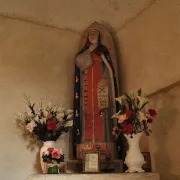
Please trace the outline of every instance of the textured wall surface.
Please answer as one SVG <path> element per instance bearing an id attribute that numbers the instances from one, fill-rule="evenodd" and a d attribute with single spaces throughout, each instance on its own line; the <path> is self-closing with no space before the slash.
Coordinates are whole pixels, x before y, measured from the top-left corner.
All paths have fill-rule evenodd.
<path id="1" fill-rule="evenodd" d="M 151 154 L 153 161 L 154 169 L 161 174 L 161 176 L 162 180 L 179 180 L 180 178 L 180 140 L 179 142 L 180 133 L 179 129 L 180 125 L 180 110 L 179 112 L 180 106 L 180 87 L 177 87 L 167 92 L 157 95 L 152 98 L 153 103 L 159 114 L 157 119 L 153 125 L 152 127 L 153 133 L 151 138 L 150 139 Z"/>
<path id="2" fill-rule="evenodd" d="M 180 54 L 179 48 L 180 44 L 180 5 L 178 0 L 158 0 L 144 12 L 119 31 L 118 34 L 119 44 L 121 56 L 120 66 L 121 80 L 123 90 L 127 91 L 134 90 L 134 91 L 141 87 L 146 95 L 173 83 L 180 80 L 180 70 L 179 72 L 180 62 L 179 60 Z M 179 137 L 179 126 L 180 128 L 179 120 L 180 116 L 179 105 L 179 100 L 180 96 L 179 87 L 165 93 L 163 93 L 153 97 L 152 107 L 156 107 L 159 114 L 152 128 L 153 132 L 150 143 L 150 148 L 152 156 L 152 160 L 153 170 L 160 173 L 162 180 L 180 180 L 180 156 L 179 158 L 180 145 L 177 137 Z M 143 144 L 143 148 L 147 142 L 146 140 Z"/>
<path id="3" fill-rule="evenodd" d="M 178 0 L 158 0 L 142 14 L 138 16 L 135 20 L 130 23 L 124 28 L 120 30 L 118 34 L 119 44 L 121 56 L 121 62 L 120 66 L 121 72 L 121 81 L 123 84 L 123 90 L 136 90 L 140 87 L 142 87 L 145 93 L 148 94 L 158 89 L 168 85 L 180 79 L 180 73 L 179 69 L 180 63 L 179 59 L 180 53 L 179 49 L 180 43 L 180 6 Z"/>

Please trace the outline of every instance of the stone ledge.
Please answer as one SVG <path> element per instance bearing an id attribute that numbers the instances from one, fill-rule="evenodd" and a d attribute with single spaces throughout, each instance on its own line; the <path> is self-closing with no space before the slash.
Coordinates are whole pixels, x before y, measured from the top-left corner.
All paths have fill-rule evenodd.
<path id="1" fill-rule="evenodd" d="M 61 174 L 57 175 L 53 174 L 54 175 L 46 174 L 41 174 L 31 175 L 25 180 L 160 180 L 159 174 L 155 173 L 122 173 L 116 174 L 113 173 L 109 174 Z"/>

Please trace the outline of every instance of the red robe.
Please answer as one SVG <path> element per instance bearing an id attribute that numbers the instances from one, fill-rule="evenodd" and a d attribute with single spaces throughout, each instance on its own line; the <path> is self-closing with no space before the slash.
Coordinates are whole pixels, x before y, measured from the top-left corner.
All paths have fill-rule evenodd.
<path id="1" fill-rule="evenodd" d="M 103 123 L 103 119 L 100 113 L 100 109 L 98 107 L 98 90 L 97 92 L 98 86 L 99 81 L 100 83 L 101 77 L 101 56 L 96 55 L 95 53 L 91 53 L 92 58 L 93 62 L 92 66 L 91 66 L 85 70 L 84 90 L 85 118 L 85 141 L 102 141 L 104 136 L 104 132 L 103 131 L 104 127 Z"/>

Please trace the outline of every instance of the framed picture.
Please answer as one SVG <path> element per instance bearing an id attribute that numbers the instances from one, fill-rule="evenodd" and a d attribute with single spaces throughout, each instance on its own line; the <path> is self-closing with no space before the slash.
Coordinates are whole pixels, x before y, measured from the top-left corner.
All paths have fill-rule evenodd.
<path id="1" fill-rule="evenodd" d="M 100 155 L 98 151 L 87 151 L 89 152 L 84 152 L 84 156 L 83 167 L 83 172 L 88 173 L 96 173 L 100 172 Z"/>

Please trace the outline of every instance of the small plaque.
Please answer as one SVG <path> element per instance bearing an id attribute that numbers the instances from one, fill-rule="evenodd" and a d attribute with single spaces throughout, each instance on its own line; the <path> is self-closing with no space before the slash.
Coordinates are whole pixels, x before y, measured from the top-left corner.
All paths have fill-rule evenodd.
<path id="1" fill-rule="evenodd" d="M 88 173 L 96 173 L 100 172 L 100 159 L 99 152 L 97 151 L 90 152 L 92 151 L 88 152 L 85 152 L 84 155 L 83 170 L 83 172 Z"/>

